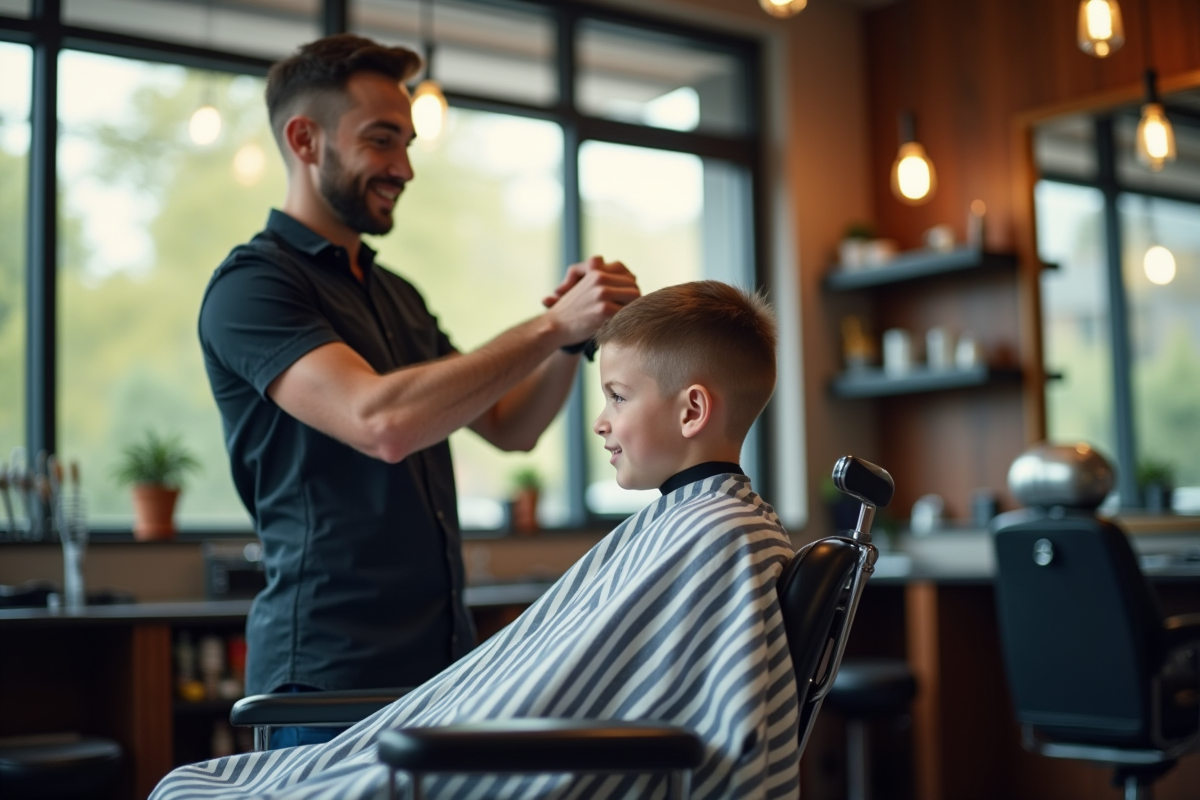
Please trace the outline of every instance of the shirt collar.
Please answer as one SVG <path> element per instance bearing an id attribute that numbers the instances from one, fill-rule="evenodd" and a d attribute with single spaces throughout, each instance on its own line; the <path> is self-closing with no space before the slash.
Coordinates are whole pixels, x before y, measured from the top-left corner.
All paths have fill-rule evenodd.
<path id="1" fill-rule="evenodd" d="M 342 249 L 285 212 L 272 208 L 267 222 L 266 229 L 277 236 L 292 248 L 318 259 L 334 259 L 333 252 Z M 359 264 L 365 273 L 373 266 L 376 252 L 364 242 L 360 243 Z"/>
<path id="2" fill-rule="evenodd" d="M 662 494 L 666 495 L 677 489 L 694 482 L 725 473 L 745 474 L 739 464 L 733 462 L 709 461 L 684 469 L 666 480 L 659 489 Z"/>

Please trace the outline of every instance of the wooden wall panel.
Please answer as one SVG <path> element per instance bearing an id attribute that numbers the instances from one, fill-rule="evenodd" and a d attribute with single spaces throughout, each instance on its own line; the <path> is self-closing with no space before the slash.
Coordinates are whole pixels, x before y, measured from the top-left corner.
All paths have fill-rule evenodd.
<path id="1" fill-rule="evenodd" d="M 974 198 L 984 199 L 989 209 L 988 244 L 997 249 L 1015 249 L 1012 186 L 1013 165 L 1012 118 L 1035 109 L 1069 103 L 1109 92 L 1138 91 L 1146 62 L 1138 2 L 1149 3 L 1152 60 L 1165 82 L 1200 68 L 1200 3 L 1190 0 L 1122 0 L 1127 41 L 1123 48 L 1105 60 L 1084 55 L 1075 45 L 1075 0 L 904 0 L 867 15 L 866 27 L 875 215 L 881 232 L 908 247 L 919 245 L 921 232 L 936 223 L 950 223 L 964 236 L 967 207 Z M 896 115 L 907 106 L 917 114 L 917 133 L 938 169 L 939 189 L 931 203 L 915 208 L 902 205 L 891 195 L 887 176 L 897 148 Z"/>

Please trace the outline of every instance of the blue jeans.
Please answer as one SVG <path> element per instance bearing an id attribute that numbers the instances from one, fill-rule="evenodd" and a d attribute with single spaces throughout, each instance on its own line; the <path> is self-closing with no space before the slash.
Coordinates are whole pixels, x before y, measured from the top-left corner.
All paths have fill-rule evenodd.
<path id="1" fill-rule="evenodd" d="M 328 742 L 347 729 L 345 728 L 319 727 L 298 726 L 274 728 L 271 732 L 268 750 L 280 749 L 302 745 L 318 744 Z M 274 693 L 295 693 L 319 691 L 316 687 L 298 684 L 289 684 L 275 688 Z"/>

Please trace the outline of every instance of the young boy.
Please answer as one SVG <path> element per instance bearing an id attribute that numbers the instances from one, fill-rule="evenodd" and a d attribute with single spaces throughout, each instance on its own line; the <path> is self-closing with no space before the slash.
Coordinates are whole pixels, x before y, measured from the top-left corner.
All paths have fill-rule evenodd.
<path id="1" fill-rule="evenodd" d="M 698 800 L 795 797 L 798 793 L 797 693 L 774 586 L 793 549 L 774 512 L 751 488 L 737 461 L 745 434 L 772 394 L 775 377 L 775 326 L 764 300 L 716 282 L 704 281 L 669 287 L 636 300 L 617 313 L 599 332 L 601 381 L 608 400 L 593 429 L 603 437 L 622 488 L 661 488 L 662 497 L 619 525 L 512 624 L 433 679 L 326 744 L 228 758 L 176 770 L 161 783 L 151 798 L 382 796 L 387 779 L 372 746 L 380 730 L 529 717 L 649 720 L 686 726 L 706 742 L 705 760 L 693 775 L 692 796 Z M 430 777 L 424 783 L 430 798 L 648 798 L 663 795 L 662 776 Z"/>

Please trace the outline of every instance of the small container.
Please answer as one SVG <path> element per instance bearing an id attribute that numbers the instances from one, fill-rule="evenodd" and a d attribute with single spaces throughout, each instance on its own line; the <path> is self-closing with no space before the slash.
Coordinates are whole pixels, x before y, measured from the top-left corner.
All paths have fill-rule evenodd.
<path id="1" fill-rule="evenodd" d="M 906 374 L 911 371 L 913 361 L 912 352 L 912 341 L 910 333 L 906 329 L 894 328 L 883 332 L 883 366 L 886 373 L 893 376 Z"/>
<path id="2" fill-rule="evenodd" d="M 952 369 L 955 363 L 954 336 L 943 327 L 935 327 L 928 330 L 926 334 L 926 361 L 929 369 L 936 371 L 943 371 Z"/>

